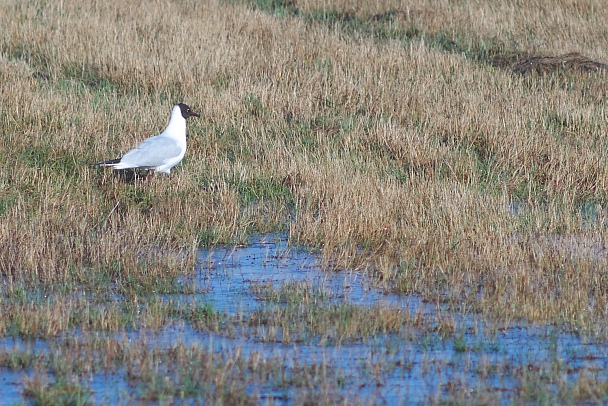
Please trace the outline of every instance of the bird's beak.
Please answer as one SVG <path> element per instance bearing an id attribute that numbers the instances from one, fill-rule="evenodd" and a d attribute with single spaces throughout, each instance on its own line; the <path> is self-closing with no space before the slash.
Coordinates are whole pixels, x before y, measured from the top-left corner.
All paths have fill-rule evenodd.
<path id="1" fill-rule="evenodd" d="M 200 117 L 200 114 L 192 112 L 191 115 L 192 116 L 196 117 Z"/>

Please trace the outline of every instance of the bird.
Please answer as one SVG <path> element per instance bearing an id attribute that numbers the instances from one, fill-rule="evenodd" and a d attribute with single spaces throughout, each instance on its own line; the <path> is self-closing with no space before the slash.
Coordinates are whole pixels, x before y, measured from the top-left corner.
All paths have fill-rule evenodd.
<path id="1" fill-rule="evenodd" d="M 161 134 L 147 138 L 135 148 L 130 150 L 121 158 L 97 162 L 94 165 L 116 169 L 124 169 L 139 168 L 148 170 L 146 180 L 149 180 L 151 173 L 159 172 L 167 174 L 171 178 L 170 170 L 183 160 L 187 147 L 186 134 L 186 120 L 190 117 L 200 117 L 200 115 L 192 111 L 189 106 L 183 103 L 179 103 L 173 107 L 169 123 L 165 129 Z"/>

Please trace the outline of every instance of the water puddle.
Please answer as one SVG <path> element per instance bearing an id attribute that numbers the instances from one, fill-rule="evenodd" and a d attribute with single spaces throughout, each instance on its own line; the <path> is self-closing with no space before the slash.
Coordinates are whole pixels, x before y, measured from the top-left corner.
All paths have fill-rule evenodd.
<path id="1" fill-rule="evenodd" d="M 326 272 L 317 258 L 309 252 L 287 246 L 286 239 L 278 235 L 253 239 L 247 247 L 218 247 L 200 250 L 196 277 L 202 293 L 194 295 L 217 311 L 245 319 L 271 305 L 258 293 L 260 285 L 278 289 L 290 283 L 305 283 L 328 294 L 328 303 L 347 303 L 356 307 L 393 309 L 405 319 L 417 317 L 423 319 L 449 318 L 453 325 L 451 333 L 439 332 L 435 324 L 411 325 L 406 333 L 375 333 L 344 341 L 320 340 L 312 334 L 309 340 L 283 341 L 279 339 L 264 340 L 259 334 L 245 331 L 235 337 L 218 333 L 201 332 L 185 322 L 177 322 L 159 331 L 136 331 L 105 335 L 108 340 L 136 342 L 143 341 L 152 347 L 169 349 L 181 344 L 190 347 L 199 347 L 213 354 L 237 354 L 247 359 L 277 360 L 285 371 L 294 371 L 304 365 L 322 365 L 328 380 L 333 382 L 338 395 L 355 403 L 417 404 L 438 401 L 466 401 L 508 404 L 519 401 L 533 402 L 555 393 L 582 382 L 608 383 L 608 352 L 602 343 L 588 343 L 575 334 L 562 332 L 558 327 L 516 326 L 499 330 L 488 326 L 471 315 L 451 314 L 445 309 L 415 297 L 386 294 L 374 288 L 363 276 L 350 271 Z M 129 392 L 132 400 L 138 400 L 137 388 L 127 383 L 124 372 L 92 373 L 85 382 L 92 393 L 91 401 L 97 403 L 117 403 Z M 291 385 L 276 385 L 268 382 L 250 389 L 262 402 L 294 404 L 300 392 Z M 0 392 L 8 394 L 9 403 L 22 402 L 23 379 L 29 372 L 1 368 L 0 373 Z M 36 353 L 52 351 L 53 343 L 8 338 L 0 341 L 0 353 L 15 349 Z M 271 306 L 283 306 L 280 301 Z M 96 340 L 103 336 L 95 332 Z"/>
<path id="2" fill-rule="evenodd" d="M 24 400 L 21 395 L 23 388 L 23 381 L 25 378 L 27 373 L 22 371 L 16 371 L 5 369 L 0 369 L 0 392 L 2 396 L 1 404 L 14 405 L 20 404 Z"/>
<path id="3" fill-rule="evenodd" d="M 200 250 L 198 257 L 200 273 L 198 283 L 206 292 L 204 299 L 216 309 L 231 314 L 245 314 L 261 308 L 264 304 L 251 291 L 252 284 L 270 284 L 277 289 L 286 283 L 306 282 L 317 288 L 327 290 L 338 300 L 364 306 L 378 305 L 397 306 L 417 310 L 425 306 L 419 298 L 402 296 L 394 294 L 385 294 L 375 289 L 359 274 L 348 270 L 340 272 L 329 272 L 321 268 L 322 262 L 314 255 L 304 250 L 287 246 L 286 238 L 281 236 L 267 236 L 253 239 L 251 245 L 244 247 L 217 248 Z"/>

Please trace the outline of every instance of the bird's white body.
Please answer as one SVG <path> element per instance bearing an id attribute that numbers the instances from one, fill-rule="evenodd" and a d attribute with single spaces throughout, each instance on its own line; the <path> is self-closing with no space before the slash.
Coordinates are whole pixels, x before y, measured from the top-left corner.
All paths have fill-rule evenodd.
<path id="1" fill-rule="evenodd" d="M 117 169 L 141 168 L 163 173 L 170 175 L 170 170 L 180 162 L 184 157 L 187 148 L 186 131 L 186 119 L 180 105 L 176 105 L 172 110 L 171 117 L 168 125 L 162 133 L 144 140 L 138 147 L 127 152 L 122 158 L 115 160 L 100 162 L 96 165 L 111 167 Z M 185 106 L 190 114 L 197 116 L 199 114 L 191 113 L 189 108 Z"/>

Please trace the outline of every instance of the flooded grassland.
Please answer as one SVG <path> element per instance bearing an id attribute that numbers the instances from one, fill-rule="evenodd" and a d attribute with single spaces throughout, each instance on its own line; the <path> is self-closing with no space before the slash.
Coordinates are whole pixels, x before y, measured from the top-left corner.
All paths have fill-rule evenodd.
<path id="1" fill-rule="evenodd" d="M 556 326 L 536 326 L 525 323 L 513 323 L 499 327 L 474 315 L 411 295 L 385 294 L 363 275 L 348 270 L 328 271 L 326 260 L 307 251 L 288 246 L 285 236 L 270 235 L 239 246 L 216 247 L 199 251 L 196 275 L 179 283 L 192 284 L 190 293 L 142 297 L 132 310 L 134 321 L 118 331 L 90 331 L 78 328 L 68 329 L 58 335 L 41 339 L 13 336 L 0 340 L 1 390 L 8 404 L 31 400 L 43 404 L 45 398 L 75 403 L 126 404 L 140 401 L 233 404 L 238 403 L 301 404 L 314 403 L 383 404 L 468 403 L 556 403 L 604 401 L 608 386 L 607 355 L 604 342 L 591 340 Z M 115 307 L 123 300 L 117 297 Z"/>
<path id="2" fill-rule="evenodd" d="M 130 2 L 7 0 L 0 3 L 0 394 L 0 403 L 51 404 L 436 404 L 604 404 L 608 399 L 605 344 L 608 337 L 608 73 L 608 9 L 602 1 L 539 0 L 534 2 L 401 0 L 365 1 L 168 0 L 136 7 Z M 145 183 L 145 173 L 117 172 L 91 164 L 120 155 L 165 127 L 171 107 L 181 101 L 202 115 L 188 120 L 188 152 L 169 178 L 160 175 Z"/>

